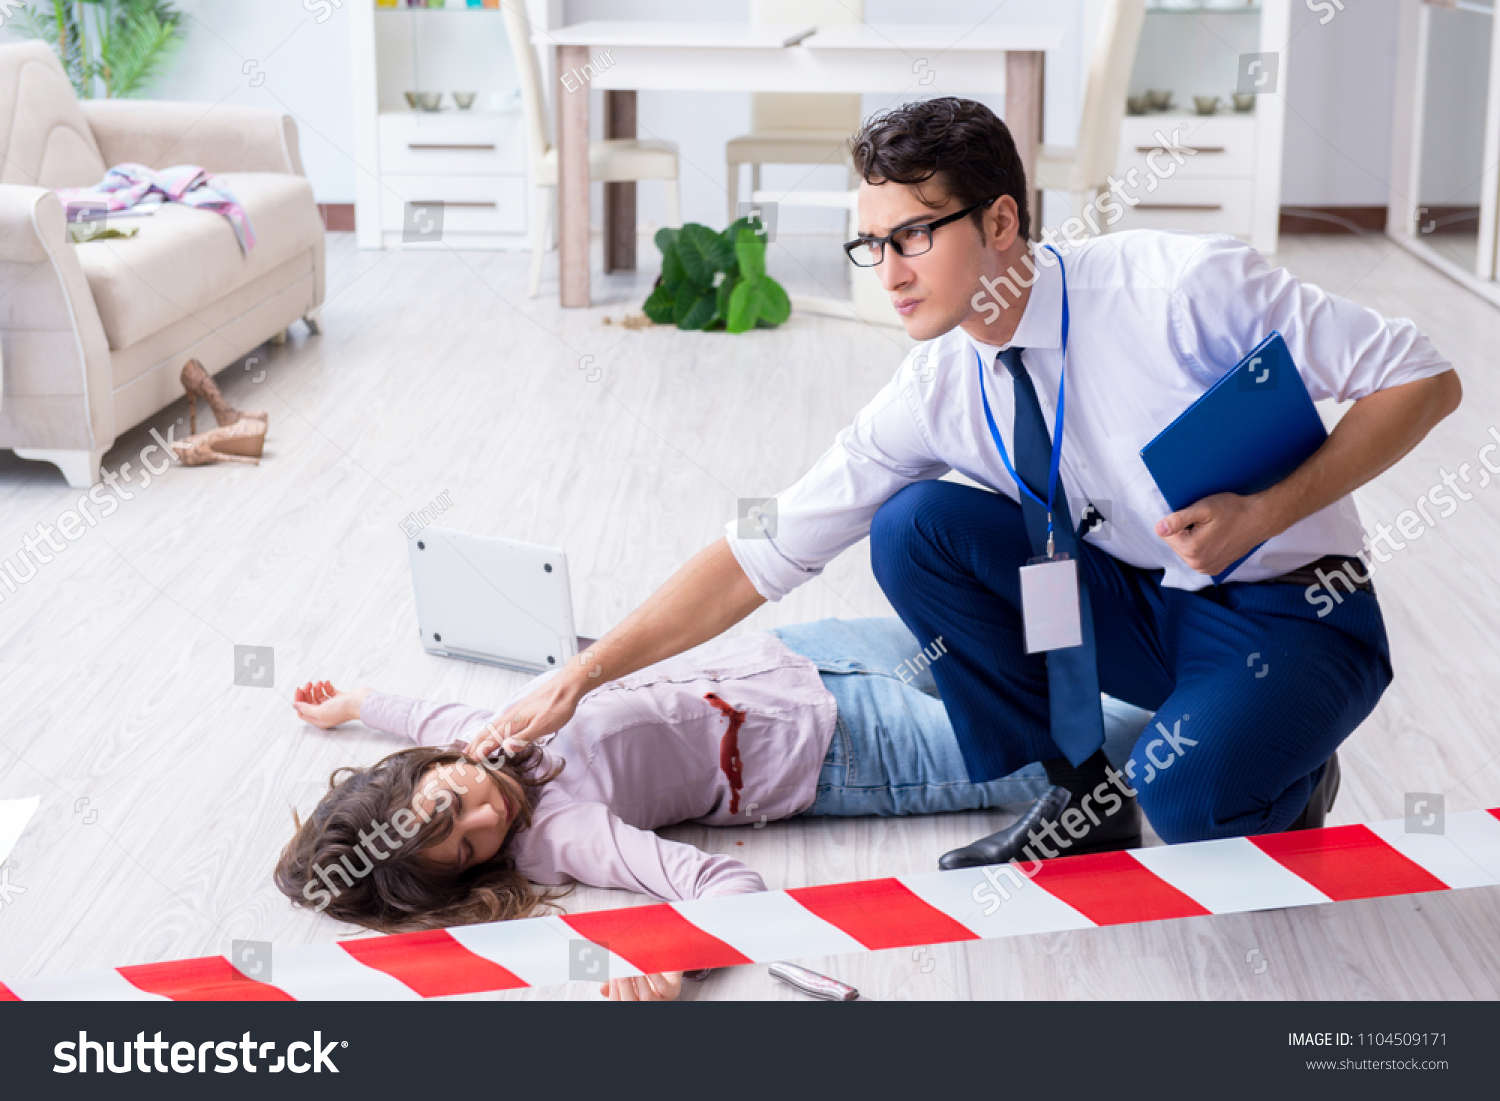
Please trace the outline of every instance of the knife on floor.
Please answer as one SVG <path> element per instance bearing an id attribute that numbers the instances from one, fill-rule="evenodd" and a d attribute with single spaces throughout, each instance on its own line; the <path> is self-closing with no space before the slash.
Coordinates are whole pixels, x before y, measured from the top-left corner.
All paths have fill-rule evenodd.
<path id="1" fill-rule="evenodd" d="M 774 977 L 815 998 L 833 1001 L 872 1000 L 863 997 L 856 988 L 814 971 L 788 962 L 777 962 L 769 966 L 769 973 Z"/>

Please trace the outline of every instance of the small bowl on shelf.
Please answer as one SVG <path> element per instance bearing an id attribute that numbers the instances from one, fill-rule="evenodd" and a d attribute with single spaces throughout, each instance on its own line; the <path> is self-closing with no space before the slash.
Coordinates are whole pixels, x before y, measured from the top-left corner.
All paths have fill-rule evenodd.
<path id="1" fill-rule="evenodd" d="M 413 110 L 438 111 L 441 106 L 442 93 L 408 91 L 403 94 L 407 103 Z"/>
<path id="2" fill-rule="evenodd" d="M 1161 111 L 1169 110 L 1172 106 L 1173 94 L 1170 90 L 1148 90 L 1144 93 L 1150 109 Z"/>
<path id="3" fill-rule="evenodd" d="M 477 97 L 477 92 L 469 91 L 460 92 L 456 91 L 451 93 L 452 97 L 460 110 L 467 110 L 471 108 Z"/>
<path id="4" fill-rule="evenodd" d="M 1146 114 L 1149 106 L 1148 98 L 1144 95 L 1127 96 L 1126 105 L 1127 114 L 1134 116 L 1138 116 Z"/>
<path id="5" fill-rule="evenodd" d="M 1238 112 L 1247 112 L 1253 109 L 1255 105 L 1256 93 L 1234 93 L 1232 96 L 1234 109 Z"/>
<path id="6" fill-rule="evenodd" d="M 1198 95 L 1193 97 L 1195 107 L 1197 114 L 1205 116 L 1212 115 L 1216 113 L 1221 104 L 1220 96 Z"/>

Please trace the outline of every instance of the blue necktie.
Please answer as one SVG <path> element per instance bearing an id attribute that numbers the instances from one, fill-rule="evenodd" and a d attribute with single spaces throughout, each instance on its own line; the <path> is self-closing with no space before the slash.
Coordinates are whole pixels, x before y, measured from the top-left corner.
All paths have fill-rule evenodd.
<path id="1" fill-rule="evenodd" d="M 1078 766 L 1104 744 L 1104 732 L 1093 626 L 1088 593 L 1080 561 L 1079 574 L 1082 645 L 1047 652 L 1051 731 L 1054 743 L 1074 766 Z M 1046 501 L 1051 464 L 1052 441 L 1047 430 L 1033 382 L 1023 364 L 1020 349 L 1013 347 L 1000 351 L 999 360 L 1013 378 L 1015 412 L 1013 434 L 1015 472 L 1038 497 Z M 1056 550 L 1079 560 L 1078 539 L 1064 482 L 1059 472 L 1053 509 L 1053 533 Z M 1034 556 L 1046 554 L 1047 511 L 1027 494 L 1019 492 L 1026 529 Z"/>

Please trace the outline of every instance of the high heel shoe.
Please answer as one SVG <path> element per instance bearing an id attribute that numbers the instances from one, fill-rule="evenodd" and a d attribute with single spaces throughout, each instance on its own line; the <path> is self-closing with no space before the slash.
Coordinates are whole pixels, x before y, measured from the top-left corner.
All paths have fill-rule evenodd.
<path id="1" fill-rule="evenodd" d="M 219 427 L 172 442 L 172 447 L 183 466 L 195 466 L 227 461 L 248 463 L 257 465 L 262 454 L 266 430 L 265 422 L 246 417 L 230 425 Z"/>
<path id="2" fill-rule="evenodd" d="M 183 368 L 180 380 L 189 397 L 190 409 L 190 435 L 196 435 L 196 398 L 201 397 L 207 402 L 219 426 L 226 427 L 238 423 L 243 419 L 256 420 L 268 427 L 268 414 L 264 411 L 244 411 L 235 409 L 224 397 L 205 368 L 195 359 L 190 359 Z"/>

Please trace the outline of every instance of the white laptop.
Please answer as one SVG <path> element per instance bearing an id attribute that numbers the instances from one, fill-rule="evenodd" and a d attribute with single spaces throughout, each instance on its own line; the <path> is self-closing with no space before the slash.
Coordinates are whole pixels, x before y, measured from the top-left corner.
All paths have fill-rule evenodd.
<path id="1" fill-rule="evenodd" d="M 559 549 L 428 526 L 407 539 L 420 635 L 424 649 L 432 654 L 497 665 L 528 672 L 543 672 L 561 667 L 566 660 L 596 640 L 576 636 L 566 555 Z"/>

